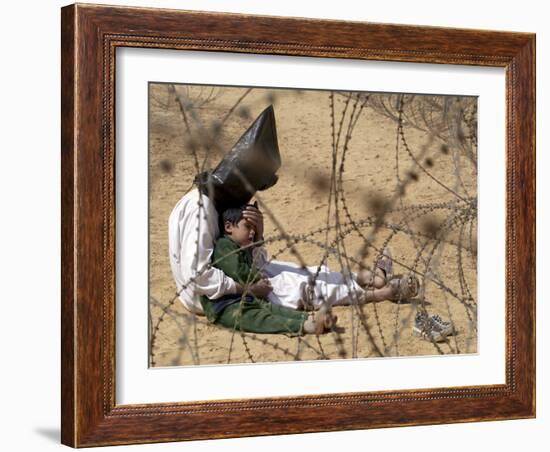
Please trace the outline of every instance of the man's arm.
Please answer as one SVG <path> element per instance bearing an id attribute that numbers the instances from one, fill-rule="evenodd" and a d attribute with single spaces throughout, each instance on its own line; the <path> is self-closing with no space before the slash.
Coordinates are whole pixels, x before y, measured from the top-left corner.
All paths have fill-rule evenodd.
<path id="1" fill-rule="evenodd" d="M 263 235 L 264 227 L 263 215 L 257 206 L 257 201 L 252 205 L 247 205 L 243 212 L 243 217 L 252 224 L 256 232 L 255 241 L 264 241 L 264 233 Z M 254 265 L 260 270 L 268 261 L 267 249 L 262 244 L 253 248 L 252 253 L 254 261 Z"/>
<path id="2" fill-rule="evenodd" d="M 210 261 L 213 251 L 214 238 L 217 232 L 217 216 L 211 213 L 204 218 L 206 210 L 204 206 L 200 211 L 202 218 L 199 222 L 199 207 L 196 199 L 182 199 L 182 204 L 175 209 L 169 219 L 169 245 L 170 261 L 174 276 L 179 285 L 187 285 L 192 283 L 197 294 L 206 296 L 211 299 L 216 299 L 226 294 L 241 293 L 242 289 L 233 279 L 225 275 L 223 271 L 217 268 L 209 266 Z"/>

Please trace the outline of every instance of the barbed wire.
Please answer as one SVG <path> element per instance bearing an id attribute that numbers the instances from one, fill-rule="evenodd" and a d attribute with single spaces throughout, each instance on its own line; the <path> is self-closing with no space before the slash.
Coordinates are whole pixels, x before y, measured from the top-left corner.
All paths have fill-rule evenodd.
<path id="1" fill-rule="evenodd" d="M 185 365 L 211 362 L 202 336 L 209 327 L 226 332 L 226 344 L 216 344 L 218 349 L 227 346 L 223 362 L 260 362 L 267 348 L 276 360 L 327 359 L 401 355 L 401 345 L 405 348 L 415 313 L 419 310 L 428 311 L 434 303 L 426 300 L 426 293 L 444 309 L 442 313 L 456 326 L 456 316 L 463 312 L 467 319 L 467 331 L 461 331 L 465 338 L 462 351 L 475 352 L 477 328 L 477 302 L 469 280 L 476 282 L 477 254 L 476 234 L 477 215 L 476 170 L 477 158 L 477 116 L 475 99 L 452 96 L 423 96 L 419 95 L 327 92 L 332 150 L 330 172 L 326 178 L 315 175 L 312 184 L 327 195 L 325 224 L 303 233 L 289 233 L 260 193 L 256 196 L 261 209 L 278 233 L 250 245 L 261 245 L 272 250 L 268 264 L 287 253 L 296 259 L 301 269 L 309 274 L 305 310 L 327 303 L 326 294 L 315 292 L 315 285 L 330 259 L 334 259 L 349 294 L 350 333 L 334 328 L 322 337 L 317 335 L 294 338 L 296 351 L 282 344 L 283 338 L 227 330 L 209 323 L 195 313 L 182 311 L 177 301 L 182 291 L 194 285 L 198 278 L 216 262 L 194 269 L 193 277 L 164 302 L 155 297 L 150 296 L 150 328 L 149 361 L 151 366 L 158 366 L 159 335 L 169 330 L 178 335 L 171 365 Z M 365 114 L 385 116 L 393 121 L 396 139 L 395 152 L 395 186 L 383 197 L 369 188 L 355 187 L 355 192 L 363 199 L 369 215 L 359 219 L 351 206 L 346 188 L 346 165 L 356 128 L 369 125 Z M 163 95 L 150 95 L 156 108 L 179 111 L 184 128 L 184 147 L 190 150 L 196 175 L 207 169 L 211 155 L 222 155 L 224 147 L 220 141 L 219 130 L 242 108 L 239 119 L 249 119 L 248 108 L 242 105 L 259 89 L 243 88 L 235 100 L 212 126 L 207 127 L 199 112 L 214 106 L 223 94 L 223 89 L 201 91 L 167 85 Z M 375 271 L 377 259 L 390 244 L 398 249 L 405 238 L 414 251 L 406 256 L 399 253 L 394 256 L 394 266 L 419 276 L 422 291 L 412 300 L 387 301 L 392 305 L 391 321 L 385 322 L 378 302 L 364 303 L 363 294 L 356 289 L 354 275 L 361 270 Z M 442 190 L 440 197 L 450 199 L 437 202 L 410 203 L 406 193 L 417 189 L 423 179 Z M 456 335 L 441 344 L 429 340 L 437 354 L 458 353 L 462 350 Z M 320 250 L 322 256 L 311 272 L 297 245 L 311 246 Z M 452 157 L 452 171 L 445 175 L 452 185 L 433 171 L 439 158 Z M 424 145 L 411 144 L 407 136 L 407 130 L 425 136 Z M 198 224 L 207 217 L 200 195 L 198 205 Z M 241 351 L 235 359 L 236 336 L 240 337 Z M 435 147 L 439 146 L 439 154 L 427 155 Z M 290 164 L 284 171 L 299 171 Z M 475 190 L 472 195 L 464 176 Z M 200 254 L 197 240 L 194 256 Z M 273 100 L 276 96 L 268 94 L 264 98 Z M 176 328 L 164 328 L 167 322 Z M 401 164 L 409 161 L 409 169 Z M 245 284 L 245 296 L 250 284 Z M 404 305 L 410 308 L 403 314 Z M 444 271 L 452 265 L 453 271 Z"/>

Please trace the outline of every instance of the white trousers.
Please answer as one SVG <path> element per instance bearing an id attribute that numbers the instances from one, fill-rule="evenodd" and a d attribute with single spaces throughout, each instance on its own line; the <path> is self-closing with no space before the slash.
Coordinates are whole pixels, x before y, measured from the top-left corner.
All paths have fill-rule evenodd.
<path id="1" fill-rule="evenodd" d="M 329 271 L 329 267 L 322 265 L 316 279 L 311 300 L 311 295 L 308 296 L 308 284 L 317 271 L 318 266 L 312 266 L 305 269 L 293 263 L 272 261 L 262 266 L 262 272 L 269 280 L 274 290 L 268 296 L 269 302 L 294 309 L 307 304 L 306 300 L 310 301 L 315 309 L 319 308 L 324 301 L 331 306 L 352 304 L 364 291 L 356 281 L 356 275 L 352 273 L 347 282 L 342 273 Z"/>

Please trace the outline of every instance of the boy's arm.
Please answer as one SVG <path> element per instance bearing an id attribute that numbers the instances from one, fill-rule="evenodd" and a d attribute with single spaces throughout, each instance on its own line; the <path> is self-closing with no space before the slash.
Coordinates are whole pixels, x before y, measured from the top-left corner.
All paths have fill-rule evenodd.
<path id="1" fill-rule="evenodd" d="M 215 246 L 212 264 L 221 270 L 228 276 L 241 284 L 256 282 L 258 278 L 257 279 L 253 273 L 253 268 L 247 264 L 244 260 L 240 258 L 239 246 L 230 240 L 225 238 L 221 238 L 217 242 Z"/>

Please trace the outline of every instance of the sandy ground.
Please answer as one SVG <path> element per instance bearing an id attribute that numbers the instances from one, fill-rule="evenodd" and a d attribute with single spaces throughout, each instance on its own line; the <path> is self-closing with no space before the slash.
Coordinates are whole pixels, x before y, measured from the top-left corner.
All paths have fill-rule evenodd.
<path id="1" fill-rule="evenodd" d="M 453 321 L 457 334 L 436 345 L 413 335 L 412 328 L 417 307 L 415 303 L 382 302 L 334 308 L 339 319 L 337 331 L 318 337 L 289 338 L 281 335 L 237 334 L 207 323 L 204 318 L 190 314 L 176 298 L 167 252 L 167 219 L 174 205 L 188 190 L 197 171 L 192 147 L 196 147 L 201 166 L 206 152 L 198 139 L 187 132 L 179 105 L 167 85 L 150 85 L 150 219 L 150 294 L 152 365 L 160 366 L 374 357 L 467 353 L 475 353 L 477 349 L 476 314 L 459 301 L 469 292 L 477 303 L 477 292 L 475 247 L 477 225 L 475 220 L 460 223 L 438 243 L 434 240 L 450 209 L 423 210 L 417 218 L 407 219 L 401 211 L 387 213 L 383 221 L 402 226 L 415 234 L 396 233 L 390 241 L 395 260 L 417 270 L 420 278 L 429 270 L 448 290 L 428 279 L 424 280 L 427 311 Z M 406 123 L 403 131 L 409 150 L 431 175 L 418 168 L 401 141 L 396 161 L 397 123 L 369 106 L 381 96 L 372 94 L 352 132 L 346 155 L 343 176 L 343 192 L 349 214 L 356 222 L 380 212 L 380 204 L 396 207 L 455 201 L 457 197 L 437 182 L 441 182 L 464 198 L 477 195 L 475 167 L 450 139 L 443 141 Z M 282 163 L 277 186 L 258 194 L 287 234 L 304 234 L 318 242 L 325 243 L 325 233 L 311 233 L 327 224 L 333 141 L 329 92 L 253 89 L 239 104 L 223 123 L 216 138 L 217 145 L 210 152 L 205 167 L 214 167 L 223 154 L 217 147 L 228 150 L 266 105 L 274 103 Z M 199 131 L 213 133 L 246 90 L 241 88 L 178 87 L 178 92 L 190 100 L 186 117 L 193 135 Z M 309 265 L 318 265 L 325 250 L 313 242 L 301 241 L 296 244 L 299 255 Z M 360 260 L 364 239 L 353 230 L 344 237 L 346 255 Z M 268 251 L 276 260 L 297 261 L 281 240 L 267 244 Z M 280 235 L 270 214 L 264 210 L 266 239 Z M 335 115 L 337 128 L 346 105 L 346 96 L 335 95 Z M 379 247 L 392 231 L 383 227 L 373 235 L 373 244 Z M 332 206 L 329 223 L 347 222 L 341 201 L 337 219 Z M 350 101 L 344 117 L 340 153 L 353 105 Z M 332 270 L 341 270 L 341 264 L 336 254 L 327 261 Z M 410 180 L 402 197 L 396 195 L 399 185 L 400 181 Z M 371 249 L 363 263 L 372 267 L 376 253 Z M 372 232 L 372 226 L 361 226 L 360 232 L 368 237 Z M 396 272 L 406 271 L 403 266 L 395 263 Z M 335 237 L 333 228 L 328 237 L 329 242 Z M 457 161 L 461 170 L 458 180 L 456 168 Z M 465 246 L 461 251 L 455 244 L 460 242 Z"/>

